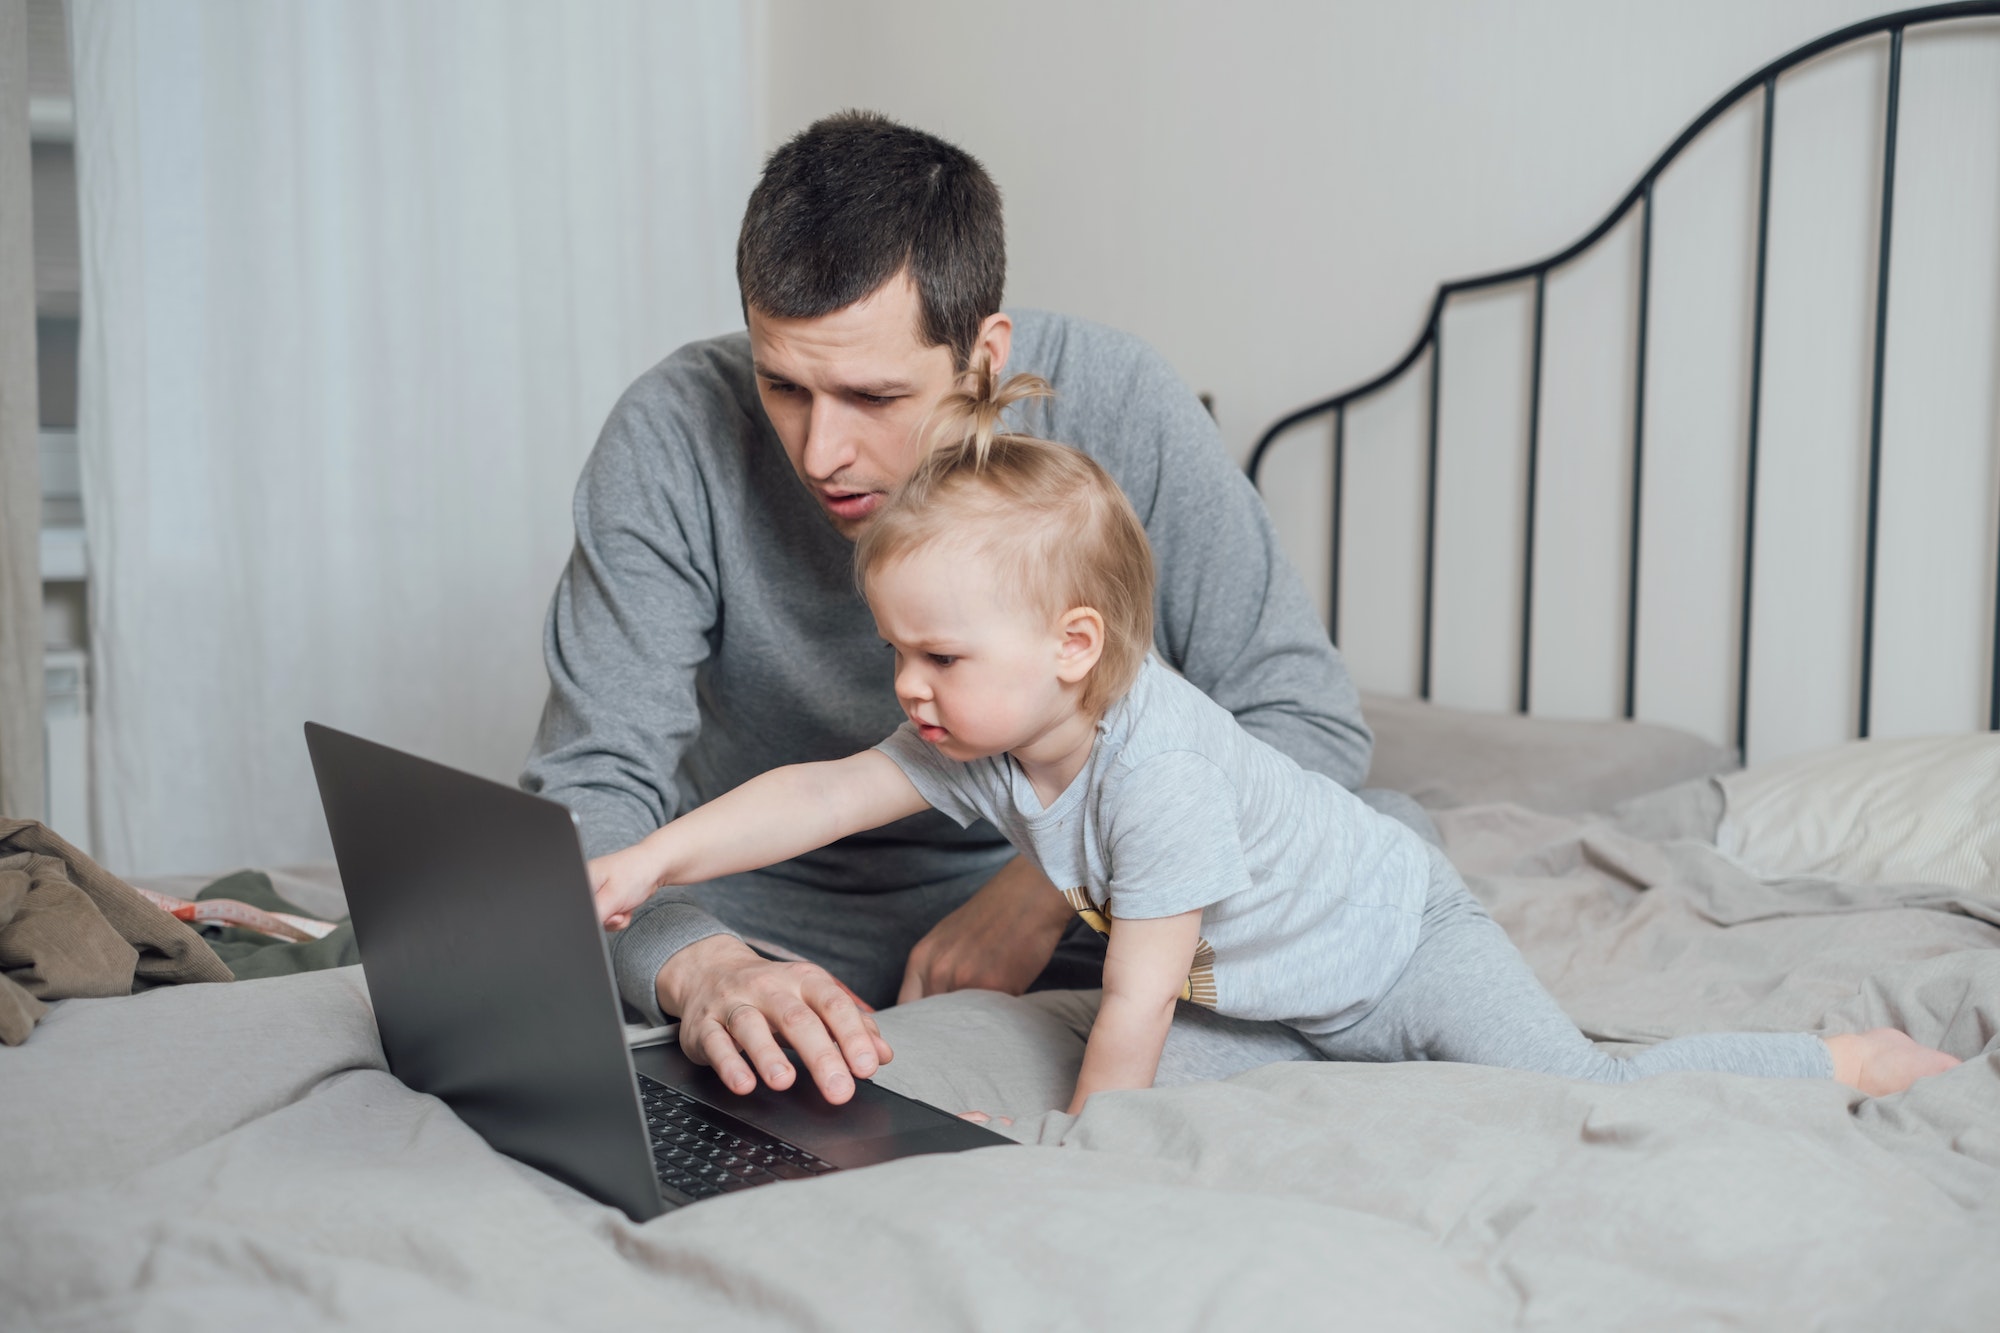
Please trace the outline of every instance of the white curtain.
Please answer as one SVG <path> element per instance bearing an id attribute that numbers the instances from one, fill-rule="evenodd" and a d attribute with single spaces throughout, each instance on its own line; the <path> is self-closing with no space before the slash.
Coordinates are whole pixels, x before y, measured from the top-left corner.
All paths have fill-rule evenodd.
<path id="1" fill-rule="evenodd" d="M 571 542 L 570 492 L 602 419 L 628 381 L 683 341 L 740 326 L 733 281 L 733 237 L 752 172 L 743 22 L 738 3 L 220 0 L 72 0 L 85 289 L 79 425 L 91 565 L 95 791 L 103 859 L 123 873 L 199 871 L 317 859 L 329 851 L 300 728 L 316 719 L 507 781 L 519 770 L 546 687 L 539 649 L 542 615 Z"/>

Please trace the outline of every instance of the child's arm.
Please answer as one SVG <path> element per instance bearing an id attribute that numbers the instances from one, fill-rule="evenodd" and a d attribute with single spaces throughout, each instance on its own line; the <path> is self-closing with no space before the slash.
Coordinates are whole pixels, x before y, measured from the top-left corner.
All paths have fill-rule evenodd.
<path id="1" fill-rule="evenodd" d="M 1091 1095 L 1100 1090 L 1151 1087 L 1171 1021 L 1199 944 L 1202 912 L 1196 909 L 1156 919 L 1117 919 L 1111 923 L 1105 967 L 1103 1001 L 1089 1037 L 1076 1090 L 1068 1111 L 1078 1115 Z"/>
<path id="2" fill-rule="evenodd" d="M 786 766 L 768 771 L 658 829 L 639 843 L 590 862 L 589 875 L 601 922 L 617 930 L 629 922 L 631 913 L 662 885 L 698 883 L 732 873 L 764 867 L 927 809 L 929 805 L 894 761 L 873 749 L 839 760 Z"/>

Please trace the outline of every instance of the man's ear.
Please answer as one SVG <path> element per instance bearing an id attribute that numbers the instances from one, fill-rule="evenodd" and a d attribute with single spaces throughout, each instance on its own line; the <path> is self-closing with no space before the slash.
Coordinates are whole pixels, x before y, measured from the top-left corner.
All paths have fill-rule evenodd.
<path id="1" fill-rule="evenodd" d="M 1105 624 L 1103 616 L 1092 607 L 1077 607 L 1064 612 L 1058 619 L 1057 676 L 1065 684 L 1076 685 L 1085 680 L 1101 658 L 1105 644 Z"/>
<path id="2" fill-rule="evenodd" d="M 983 357 L 991 365 L 996 385 L 1004 372 L 1011 350 L 1012 320 L 1003 310 L 987 316 L 982 322 L 972 350 L 970 365 L 977 365 Z"/>

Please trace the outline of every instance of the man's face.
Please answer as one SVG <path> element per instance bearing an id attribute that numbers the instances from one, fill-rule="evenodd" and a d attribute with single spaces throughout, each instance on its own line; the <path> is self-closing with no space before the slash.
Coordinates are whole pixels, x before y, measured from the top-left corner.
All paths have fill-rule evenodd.
<path id="1" fill-rule="evenodd" d="M 843 537 L 856 540 L 888 496 L 913 471 L 921 448 L 917 433 L 934 405 L 958 383 L 957 369 L 949 346 L 921 346 L 919 335 L 920 308 L 916 287 L 904 272 L 855 304 L 814 319 L 787 319 L 750 309 L 748 325 L 760 399 L 797 474 Z M 986 319 L 974 355 L 987 354 L 998 373 L 1007 356 L 1012 323 L 1002 313 Z"/>

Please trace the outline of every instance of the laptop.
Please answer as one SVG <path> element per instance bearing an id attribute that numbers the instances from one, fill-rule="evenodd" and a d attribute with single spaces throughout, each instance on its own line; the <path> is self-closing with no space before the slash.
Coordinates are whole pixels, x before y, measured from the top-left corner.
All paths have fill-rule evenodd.
<path id="1" fill-rule="evenodd" d="M 997 1133 L 863 1079 L 846 1105 L 830 1105 L 802 1069 L 793 1089 L 736 1095 L 671 1042 L 629 1050 L 604 933 L 598 924 L 574 818 L 566 806 L 310 722 L 306 737 L 389 1070 L 407 1085 L 441 1099 L 492 1146 L 643 1222 L 671 1208 L 743 1189 L 911 1156 L 1012 1143 Z"/>

